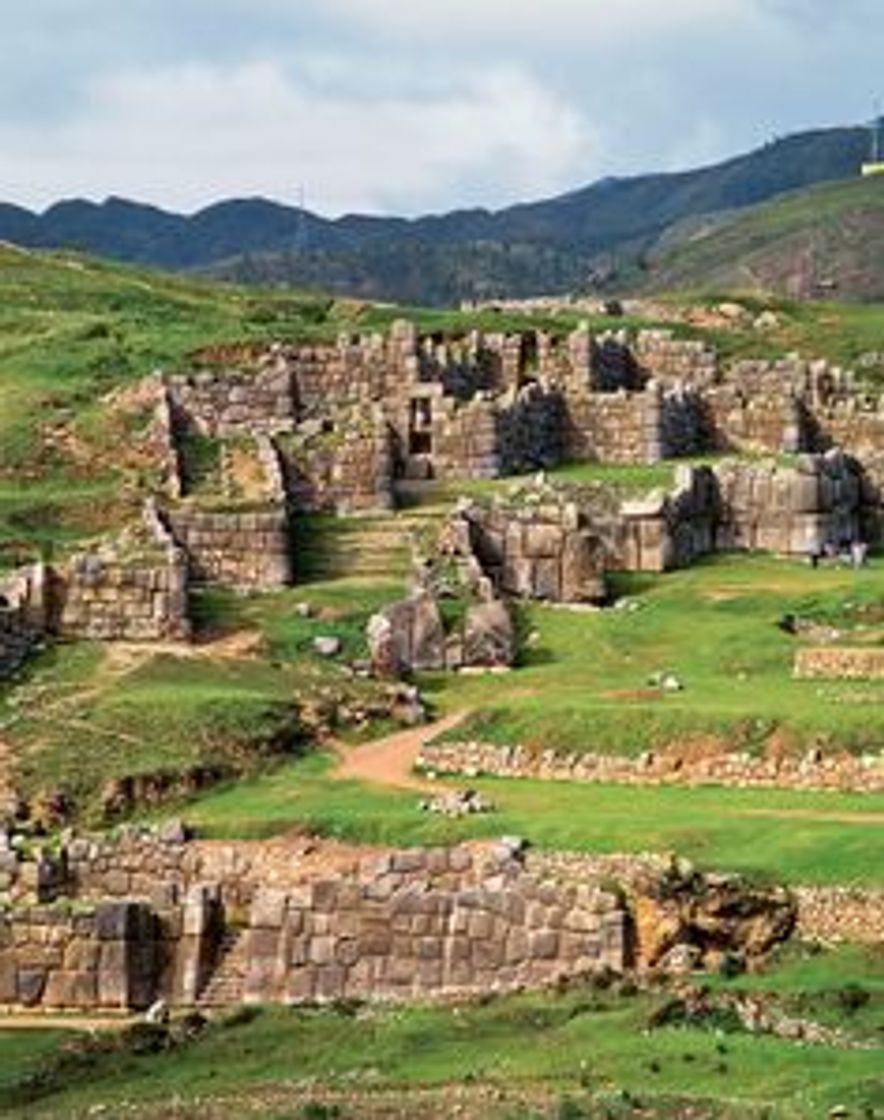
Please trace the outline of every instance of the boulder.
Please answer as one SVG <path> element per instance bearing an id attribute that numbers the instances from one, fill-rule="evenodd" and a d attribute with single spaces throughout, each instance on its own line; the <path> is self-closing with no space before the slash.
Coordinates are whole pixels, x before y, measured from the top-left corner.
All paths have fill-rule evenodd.
<path id="1" fill-rule="evenodd" d="M 463 656 L 464 664 L 469 666 L 506 667 L 512 665 L 515 655 L 515 637 L 513 623 L 508 609 L 502 601 L 495 600 L 472 605 L 467 612 L 464 625 L 464 643 Z"/>

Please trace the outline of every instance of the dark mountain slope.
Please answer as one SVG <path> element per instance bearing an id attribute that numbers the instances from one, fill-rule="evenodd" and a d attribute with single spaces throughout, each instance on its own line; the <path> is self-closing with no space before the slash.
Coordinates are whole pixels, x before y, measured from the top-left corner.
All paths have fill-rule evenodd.
<path id="1" fill-rule="evenodd" d="M 819 186 L 785 196 L 724 220 L 718 228 L 687 237 L 682 243 L 650 258 L 650 268 L 642 284 L 646 289 L 762 289 L 802 298 L 835 294 L 853 299 L 884 300 L 884 176 Z"/>
<path id="2" fill-rule="evenodd" d="M 220 202 L 188 217 L 114 198 L 100 204 L 77 200 L 59 203 L 39 216 L 13 206 L 0 206 L 0 238 L 28 246 L 64 246 L 171 269 L 206 269 L 243 278 L 270 278 L 283 282 L 306 282 L 370 296 L 438 303 L 484 295 L 507 295 L 585 285 L 598 275 L 598 254 L 631 258 L 654 243 L 672 225 L 699 215 L 749 206 L 803 186 L 854 175 L 865 154 L 868 136 L 863 129 L 835 129 L 798 134 L 718 165 L 682 173 L 609 180 L 545 201 L 521 204 L 500 211 L 468 210 L 410 220 L 350 214 L 335 221 L 261 198 Z M 416 282 L 415 246 L 431 247 L 423 280 Z"/>

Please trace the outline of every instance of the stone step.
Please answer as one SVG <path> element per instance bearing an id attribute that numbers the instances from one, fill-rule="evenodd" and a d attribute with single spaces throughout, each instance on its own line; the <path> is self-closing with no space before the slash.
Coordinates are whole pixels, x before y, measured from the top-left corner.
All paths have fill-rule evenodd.
<path id="1" fill-rule="evenodd" d="M 242 1002 L 248 966 L 248 956 L 247 941 L 244 930 L 227 930 L 222 937 L 219 947 L 217 962 L 211 974 L 199 993 L 196 1002 L 198 1007 L 207 1008 L 232 1006 Z"/>

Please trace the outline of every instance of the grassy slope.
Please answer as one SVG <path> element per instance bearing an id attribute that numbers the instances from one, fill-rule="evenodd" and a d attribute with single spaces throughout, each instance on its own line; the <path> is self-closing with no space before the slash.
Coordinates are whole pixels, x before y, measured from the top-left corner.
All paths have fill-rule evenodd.
<path id="1" fill-rule="evenodd" d="M 877 747 L 883 737 L 879 716 L 884 686 L 860 682 L 831 684 L 793 681 L 790 671 L 796 642 L 775 625 L 785 612 L 862 619 L 857 606 L 878 603 L 884 594 L 884 561 L 877 559 L 861 573 L 840 569 L 813 572 L 797 560 L 736 556 L 718 557 L 664 577 L 623 576 L 613 582 L 640 605 L 640 610 L 577 613 L 536 605 L 522 608 L 522 630 L 533 635 L 521 671 L 495 683 L 491 694 L 482 678 L 427 677 L 426 687 L 444 711 L 481 708 L 475 731 L 491 741 L 575 750 L 600 749 L 632 753 L 690 735 L 716 735 L 743 749 L 758 750 L 774 729 L 785 729 L 801 741 L 829 740 L 858 749 Z M 685 686 L 682 693 L 648 696 L 645 685 L 654 671 L 674 671 Z"/>
<path id="2" fill-rule="evenodd" d="M 614 1103 L 625 1089 L 658 1115 L 678 1115 L 672 1100 L 691 1101 L 703 1116 L 721 1116 L 713 1101 L 731 1117 L 802 1118 L 824 1114 L 833 1104 L 880 1106 L 884 1089 L 880 1077 L 880 1050 L 839 1051 L 692 1028 L 646 1031 L 647 1016 L 661 997 L 626 996 L 589 989 L 564 995 L 524 995 L 458 1008 L 367 1009 L 355 1014 L 332 1010 L 266 1010 L 248 1022 L 215 1027 L 189 1047 L 151 1057 L 117 1053 L 68 1067 L 46 1096 L 13 1093 L 11 1086 L 45 1062 L 58 1037 L 36 1038 L 31 1052 L 13 1034 L 0 1033 L 0 1109 L 6 1102 L 9 1115 L 72 1116 L 100 1104 L 130 1116 L 175 1097 L 184 1116 L 227 1100 L 214 1115 L 247 1112 L 246 1101 L 265 1115 L 305 1116 L 292 1102 L 307 1100 L 322 1087 L 344 1090 L 355 1096 L 387 1088 L 405 1091 L 454 1083 L 494 1085 L 505 1092 L 499 1115 L 513 1116 L 513 1100 L 526 1090 L 560 1099 L 565 1093 L 586 1104 Z M 882 959 L 850 950 L 783 964 L 774 971 L 737 982 L 737 986 L 782 992 L 788 1006 L 807 1013 L 802 1001 L 810 995 L 830 1023 L 866 1039 L 881 1025 Z M 847 1013 L 836 994 L 848 984 L 861 984 L 872 998 L 859 1013 Z M 357 1104 L 346 1116 L 362 1115 Z"/>
<path id="3" fill-rule="evenodd" d="M 884 298 L 884 274 L 880 268 L 884 252 L 884 176 L 813 187 L 739 213 L 705 236 L 691 237 L 653 262 L 648 283 L 657 290 L 710 287 L 728 289 L 757 288 L 811 297 L 820 281 L 835 281 L 843 296 L 870 300 Z"/>

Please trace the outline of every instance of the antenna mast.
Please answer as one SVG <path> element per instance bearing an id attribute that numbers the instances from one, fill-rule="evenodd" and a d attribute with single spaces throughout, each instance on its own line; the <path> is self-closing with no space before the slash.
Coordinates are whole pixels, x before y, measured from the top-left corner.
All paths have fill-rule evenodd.
<path id="1" fill-rule="evenodd" d="M 307 238 L 307 228 L 305 204 L 306 198 L 304 185 L 301 183 L 298 188 L 298 221 L 296 235 L 296 242 L 295 247 L 298 254 L 303 253 L 306 248 Z"/>

